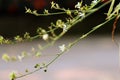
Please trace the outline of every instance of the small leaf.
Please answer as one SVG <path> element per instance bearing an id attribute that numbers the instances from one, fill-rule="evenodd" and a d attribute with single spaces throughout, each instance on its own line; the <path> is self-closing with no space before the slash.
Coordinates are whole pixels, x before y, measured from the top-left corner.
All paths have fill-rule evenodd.
<path id="1" fill-rule="evenodd" d="M 26 12 L 24 13 L 32 13 L 31 9 L 26 7 L 25 8 Z"/>
<path id="2" fill-rule="evenodd" d="M 10 80 L 15 80 L 16 76 L 16 73 L 15 72 L 11 72 L 10 75 Z"/>
<path id="3" fill-rule="evenodd" d="M 42 56 L 41 55 L 41 53 L 40 52 L 36 52 L 35 56 L 38 57 Z"/>
<path id="4" fill-rule="evenodd" d="M 6 62 L 10 61 L 10 58 L 8 54 L 3 54 L 2 59 L 6 61 Z"/>
<path id="5" fill-rule="evenodd" d="M 37 64 L 33 67 L 36 68 L 40 67 L 40 64 Z"/>
<path id="6" fill-rule="evenodd" d="M 25 72 L 29 72 L 28 68 L 27 70 L 26 68 Z"/>
<path id="7" fill-rule="evenodd" d="M 48 10 L 45 9 L 44 12 L 44 14 L 49 14 Z"/>
<path id="8" fill-rule="evenodd" d="M 55 6 L 58 10 L 60 7 L 57 3 Z"/>
<path id="9" fill-rule="evenodd" d="M 11 61 L 16 61 L 17 60 L 16 56 L 12 56 L 11 59 Z"/>
<path id="10" fill-rule="evenodd" d="M 55 4 L 53 0 L 51 3 L 51 9 L 54 8 L 55 8 Z"/>

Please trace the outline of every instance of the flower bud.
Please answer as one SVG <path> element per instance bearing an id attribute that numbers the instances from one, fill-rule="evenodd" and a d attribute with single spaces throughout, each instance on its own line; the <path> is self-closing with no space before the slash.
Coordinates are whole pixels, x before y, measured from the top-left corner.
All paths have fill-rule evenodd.
<path id="1" fill-rule="evenodd" d="M 45 34 L 42 36 L 43 40 L 47 40 L 49 37 L 49 35 L 47 34 Z"/>

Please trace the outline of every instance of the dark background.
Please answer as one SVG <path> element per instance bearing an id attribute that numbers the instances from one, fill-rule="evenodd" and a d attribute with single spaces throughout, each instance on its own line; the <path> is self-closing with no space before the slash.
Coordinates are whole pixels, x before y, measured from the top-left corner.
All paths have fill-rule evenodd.
<path id="1" fill-rule="evenodd" d="M 43 8 L 49 9 L 50 7 L 50 3 L 52 0 L 0 0 L 0 35 L 3 35 L 5 37 L 12 37 L 16 35 L 22 35 L 26 32 L 28 32 L 32 34 L 30 35 L 35 35 L 36 33 L 36 29 L 39 27 L 43 27 L 45 28 L 49 26 L 50 22 L 54 22 L 58 19 L 64 19 L 64 16 L 66 15 L 60 15 L 45 17 L 37 17 L 33 15 L 29 14 L 25 14 L 25 6 L 29 8 L 38 10 L 39 13 L 43 13 L 41 12 L 45 9 Z M 99 11 L 95 13 L 89 17 L 85 19 L 82 23 L 79 23 L 68 32 L 70 35 L 79 34 L 77 33 L 81 34 L 85 33 L 91 29 L 94 26 L 104 21 L 104 20 L 106 16 L 103 14 L 107 12 L 109 5 L 107 5 L 107 6 L 103 8 Z M 56 2 L 62 7 L 73 9 L 74 9 L 74 5 L 77 4 L 78 1 L 82 1 L 80 0 L 54 0 Z M 111 34 L 112 29 L 113 21 L 110 22 L 98 30 L 93 33 L 93 35 L 102 34 Z M 84 4 L 88 4 L 92 1 L 90 0 L 83 0 L 84 2 Z M 119 32 L 120 23 L 118 21 L 117 31 L 115 32 Z M 120 1 L 118 0 L 115 2 L 117 3 Z"/>

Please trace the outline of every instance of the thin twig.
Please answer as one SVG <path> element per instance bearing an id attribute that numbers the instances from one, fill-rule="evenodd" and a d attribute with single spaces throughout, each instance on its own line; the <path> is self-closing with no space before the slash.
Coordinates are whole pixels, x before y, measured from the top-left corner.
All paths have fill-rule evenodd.
<path id="1" fill-rule="evenodd" d="M 115 18 L 115 16 L 110 19 L 92 28 L 92 30 L 91 30 L 77 39 L 68 45 L 64 51 L 59 53 L 58 54 L 55 58 L 50 61 L 47 65 L 39 68 L 33 71 L 32 71 L 20 76 L 17 76 L 15 79 L 27 76 L 28 75 L 32 74 L 40 70 L 41 69 L 43 69 L 47 67 L 53 63 L 63 54 L 73 46 L 81 40 L 85 38 L 90 34 L 93 32 L 107 23 L 111 20 Z"/>
<path id="2" fill-rule="evenodd" d="M 112 35 L 112 40 L 114 43 L 114 36 L 116 28 L 116 25 L 118 21 L 119 17 L 120 16 L 117 16 L 113 24 Z"/>
<path id="3" fill-rule="evenodd" d="M 53 63 L 63 54 L 74 45 L 81 40 L 85 38 L 90 34 L 102 26 L 107 23 L 111 20 L 114 19 L 115 16 L 113 17 L 108 20 L 106 20 L 106 21 L 102 23 L 97 26 L 93 27 L 94 28 L 87 33 L 83 35 L 68 45 L 63 52 L 58 53 L 58 55 L 49 62 L 49 63 L 42 67 L 40 67 L 35 70 L 22 75 L 16 77 L 15 79 L 27 76 L 28 75 L 32 74 L 40 70 L 41 69 L 43 69 L 47 67 Z M 97 8 L 92 12 L 87 14 L 86 16 L 79 19 L 79 16 L 78 19 L 77 19 L 72 23 L 73 24 L 68 26 L 68 30 L 76 24 L 80 22 L 85 19 L 85 18 L 89 16 L 100 9 L 106 5 L 111 2 L 111 0 L 103 4 L 99 7 Z M 53 42 L 52 40 L 52 44 L 57 40 L 61 38 L 66 32 L 62 32 Z M 38 37 L 40 36 L 35 36 Z"/>

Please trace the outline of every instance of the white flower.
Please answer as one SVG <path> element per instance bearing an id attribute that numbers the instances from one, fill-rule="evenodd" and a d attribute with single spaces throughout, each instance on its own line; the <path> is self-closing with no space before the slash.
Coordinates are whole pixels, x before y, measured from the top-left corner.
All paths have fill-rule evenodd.
<path id="1" fill-rule="evenodd" d="M 42 36 L 43 40 L 47 40 L 49 37 L 49 35 L 47 34 L 45 34 Z"/>
<path id="2" fill-rule="evenodd" d="M 75 8 L 76 8 L 80 9 L 81 5 L 79 1 L 75 6 Z"/>
<path id="3" fill-rule="evenodd" d="M 67 31 L 67 27 L 64 23 L 63 27 L 63 31 L 66 32 Z"/>
<path id="4" fill-rule="evenodd" d="M 92 3 L 96 4 L 98 1 L 99 0 L 93 0 Z"/>
<path id="5" fill-rule="evenodd" d="M 24 57 L 19 55 L 18 55 L 18 58 L 21 62 Z"/>
<path id="6" fill-rule="evenodd" d="M 79 12 L 78 14 L 80 17 L 84 17 L 85 15 L 85 13 Z"/>
<path id="7" fill-rule="evenodd" d="M 64 44 L 60 46 L 59 45 L 59 49 L 63 52 L 64 52 L 66 48 L 65 49 L 65 44 Z"/>

